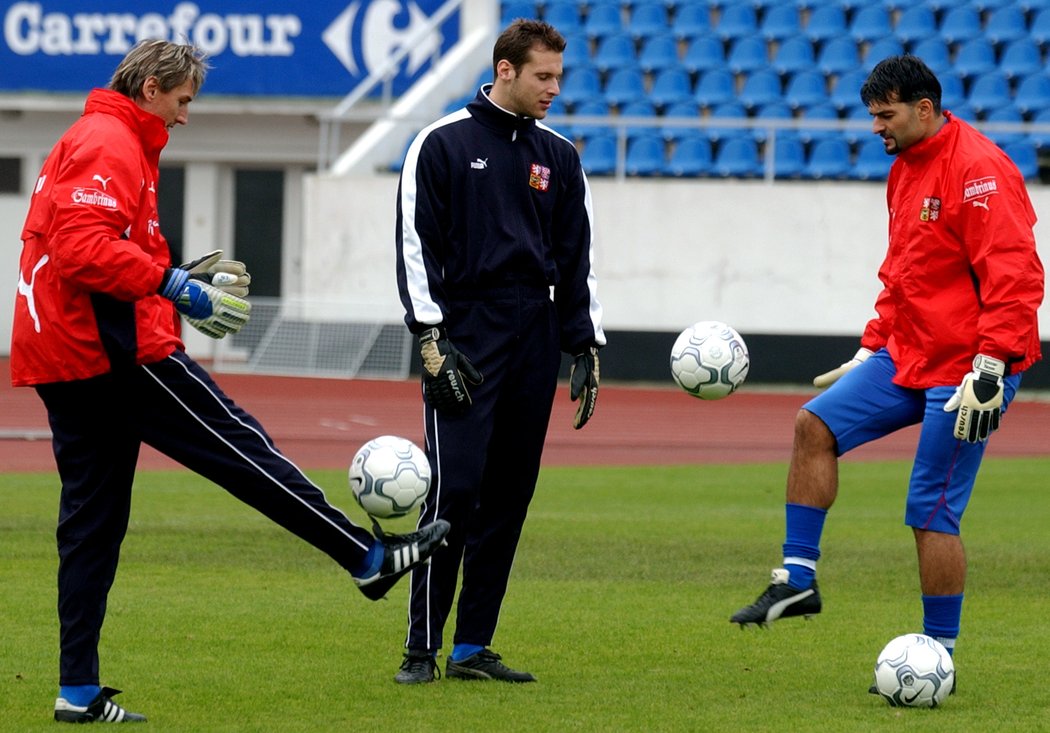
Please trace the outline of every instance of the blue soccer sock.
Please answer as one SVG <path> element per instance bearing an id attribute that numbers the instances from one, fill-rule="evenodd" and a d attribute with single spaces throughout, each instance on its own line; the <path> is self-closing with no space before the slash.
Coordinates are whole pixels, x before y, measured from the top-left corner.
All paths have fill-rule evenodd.
<path id="1" fill-rule="evenodd" d="M 786 534 L 783 546 L 783 558 L 784 568 L 789 571 L 789 586 L 799 589 L 811 588 L 815 578 L 816 563 L 820 556 L 820 541 L 826 516 L 828 510 L 797 504 L 789 503 L 785 505 L 786 521 Z"/>
<path id="2" fill-rule="evenodd" d="M 367 578 L 379 571 L 384 555 L 384 545 L 381 541 L 377 539 L 370 549 L 359 568 L 351 572 L 352 576 L 358 578 Z"/>
<path id="3" fill-rule="evenodd" d="M 935 639 L 945 646 L 949 653 L 953 655 L 956 640 L 960 631 L 961 621 L 961 611 L 964 594 L 934 596 L 923 595 L 922 599 L 924 614 L 923 622 L 925 634 Z"/>
<path id="4" fill-rule="evenodd" d="M 455 644 L 451 653 L 450 658 L 452 661 L 459 662 L 483 650 L 483 646 L 472 644 Z"/>
<path id="5" fill-rule="evenodd" d="M 101 690 L 100 685 L 73 685 L 71 686 L 60 686 L 59 696 L 72 705 L 80 707 L 86 707 L 97 697 Z"/>

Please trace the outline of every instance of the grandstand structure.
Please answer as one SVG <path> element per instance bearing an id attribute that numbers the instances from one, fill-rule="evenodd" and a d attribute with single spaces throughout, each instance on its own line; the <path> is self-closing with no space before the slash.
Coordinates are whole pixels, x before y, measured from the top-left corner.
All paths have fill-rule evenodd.
<path id="1" fill-rule="evenodd" d="M 588 175 L 859 180 L 884 179 L 892 159 L 870 140 L 870 117 L 859 99 L 859 87 L 874 64 L 891 54 L 912 53 L 924 59 L 938 75 L 944 88 L 943 107 L 980 127 L 1007 151 L 1030 181 L 1047 176 L 1050 159 L 1050 75 L 1045 64 L 1050 41 L 1050 0 L 656 0 L 504 0 L 500 6 L 501 26 L 518 17 L 538 17 L 555 25 L 568 39 L 562 92 L 547 118 L 550 124 L 577 143 Z M 452 100 L 446 109 L 459 107 L 474 94 Z M 477 83 L 490 80 L 486 69 Z"/>

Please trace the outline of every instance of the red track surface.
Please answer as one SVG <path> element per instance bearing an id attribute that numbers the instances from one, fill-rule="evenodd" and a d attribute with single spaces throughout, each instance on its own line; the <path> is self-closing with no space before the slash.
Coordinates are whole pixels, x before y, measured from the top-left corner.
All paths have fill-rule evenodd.
<path id="1" fill-rule="evenodd" d="M 753 386 L 717 403 L 693 399 L 674 387 L 641 387 L 607 384 L 602 386 L 595 418 L 580 432 L 570 427 L 574 404 L 569 400 L 567 385 L 559 389 L 545 451 L 545 465 L 646 465 L 699 463 L 788 462 L 794 416 L 810 392 L 774 393 Z M 421 442 L 422 419 L 418 383 L 363 380 L 334 380 L 218 374 L 216 380 L 227 393 L 262 422 L 282 452 L 305 469 L 345 468 L 357 447 L 379 434 L 397 434 Z M 0 471 L 54 471 L 45 411 L 33 389 L 10 387 L 7 359 L 0 360 Z M 1026 401 L 1023 388 L 1020 399 L 1012 405 L 1001 429 L 989 446 L 989 456 L 1050 456 L 1050 401 Z M 913 427 L 853 451 L 847 460 L 907 459 L 912 456 L 918 433 Z M 175 463 L 145 447 L 139 465 L 144 469 L 176 467 Z"/>

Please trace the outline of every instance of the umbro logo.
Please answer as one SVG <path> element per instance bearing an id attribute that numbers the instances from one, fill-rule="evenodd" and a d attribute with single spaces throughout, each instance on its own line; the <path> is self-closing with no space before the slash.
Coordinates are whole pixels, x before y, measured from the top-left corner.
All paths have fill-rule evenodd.
<path id="1" fill-rule="evenodd" d="M 480 170 L 486 169 L 488 166 L 487 159 L 477 158 L 476 160 L 471 162 L 470 165 L 471 169 Z"/>

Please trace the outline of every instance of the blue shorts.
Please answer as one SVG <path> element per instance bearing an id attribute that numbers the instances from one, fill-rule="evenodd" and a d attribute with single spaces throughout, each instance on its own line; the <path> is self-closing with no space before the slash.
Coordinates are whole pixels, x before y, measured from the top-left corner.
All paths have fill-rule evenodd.
<path id="1" fill-rule="evenodd" d="M 837 454 L 841 456 L 856 447 L 911 425 L 922 424 L 908 491 L 905 522 L 910 527 L 957 535 L 987 443 L 971 443 L 955 439 L 953 433 L 957 412 L 944 412 L 943 407 L 956 391 L 955 385 L 918 389 L 903 388 L 893 383 L 896 368 L 888 352 L 882 348 L 867 360 L 849 371 L 824 392 L 806 403 L 803 408 L 820 418 L 828 427 L 837 441 Z M 1021 381 L 1021 374 L 1004 378 L 1004 414 Z"/>

